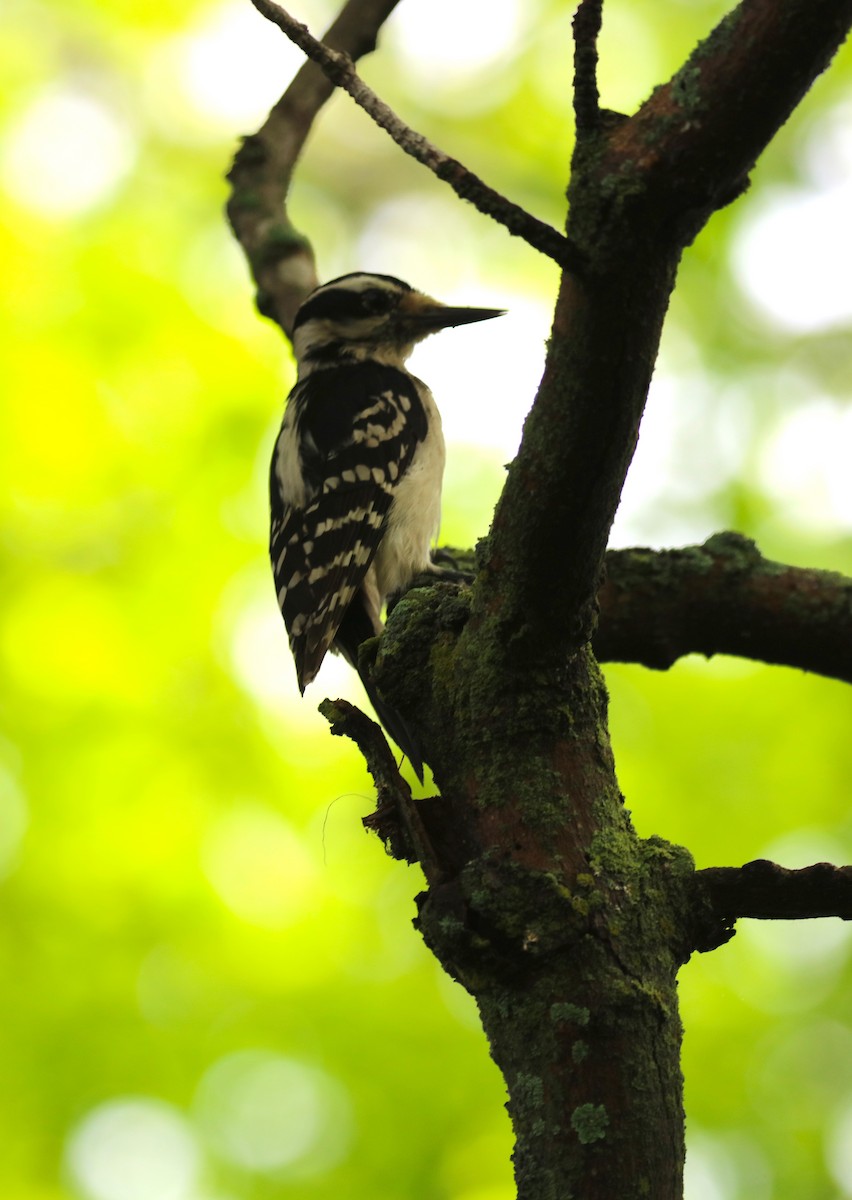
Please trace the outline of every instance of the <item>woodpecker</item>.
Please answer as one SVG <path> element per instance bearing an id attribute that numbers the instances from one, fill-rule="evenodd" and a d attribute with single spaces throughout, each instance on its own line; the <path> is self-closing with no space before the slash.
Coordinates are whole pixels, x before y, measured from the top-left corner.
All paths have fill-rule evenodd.
<path id="1" fill-rule="evenodd" d="M 382 632 L 382 605 L 424 572 L 445 573 L 430 559 L 430 546 L 438 531 L 445 449 L 440 416 L 429 388 L 406 369 L 405 363 L 416 343 L 440 329 L 492 319 L 504 310 L 446 306 L 392 276 L 359 272 L 342 276 L 317 288 L 298 309 L 292 333 L 298 372 L 272 456 L 270 479 L 271 518 L 270 553 L 278 600 L 289 636 L 300 692 L 314 679 L 329 648 L 340 653 L 358 670 L 358 646 Z M 358 671 L 378 716 L 422 780 L 422 757 L 412 732 L 379 694 L 366 672 Z"/>

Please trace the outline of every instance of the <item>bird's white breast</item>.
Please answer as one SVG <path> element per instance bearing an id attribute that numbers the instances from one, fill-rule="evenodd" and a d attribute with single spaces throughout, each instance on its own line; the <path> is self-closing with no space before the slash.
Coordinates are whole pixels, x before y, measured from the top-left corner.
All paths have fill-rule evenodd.
<path id="1" fill-rule="evenodd" d="M 430 546 L 440 526 L 441 489 L 445 462 L 445 448 L 440 415 L 430 391 L 420 380 L 414 380 L 427 417 L 427 436 L 417 447 L 410 465 L 394 489 L 394 498 L 386 520 L 382 538 L 373 566 L 380 595 L 384 598 L 407 586 L 416 575 L 430 568 Z"/>

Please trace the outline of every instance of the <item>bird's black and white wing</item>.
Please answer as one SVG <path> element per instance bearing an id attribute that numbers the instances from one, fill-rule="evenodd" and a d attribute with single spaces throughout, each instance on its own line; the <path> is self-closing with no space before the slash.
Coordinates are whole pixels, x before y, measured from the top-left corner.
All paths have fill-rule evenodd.
<path id="1" fill-rule="evenodd" d="M 270 551 L 279 603 L 287 628 L 301 690 L 313 679 L 356 595 L 363 587 L 380 544 L 397 489 L 427 431 L 425 412 L 412 377 L 397 369 L 371 361 L 311 373 L 294 388 L 273 455 L 270 482 L 272 517 Z M 366 626 L 366 637 L 380 630 L 377 611 Z"/>

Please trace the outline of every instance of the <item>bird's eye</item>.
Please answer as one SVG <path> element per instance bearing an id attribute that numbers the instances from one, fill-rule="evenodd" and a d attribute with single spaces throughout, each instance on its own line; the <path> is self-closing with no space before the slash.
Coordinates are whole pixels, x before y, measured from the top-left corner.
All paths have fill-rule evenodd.
<path id="1" fill-rule="evenodd" d="M 394 297 L 388 292 L 379 288 L 372 288 L 361 293 L 361 301 L 365 312 L 370 315 L 378 315 L 390 311 L 394 303 Z"/>

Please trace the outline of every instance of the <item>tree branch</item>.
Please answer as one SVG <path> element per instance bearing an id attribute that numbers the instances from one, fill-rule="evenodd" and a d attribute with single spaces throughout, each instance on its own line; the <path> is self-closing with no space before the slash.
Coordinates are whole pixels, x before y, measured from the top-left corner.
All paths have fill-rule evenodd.
<path id="1" fill-rule="evenodd" d="M 597 80 L 598 53 L 597 42 L 601 26 L 603 0 L 581 0 L 573 20 L 575 49 L 574 56 L 574 107 L 576 128 L 578 137 L 596 131 L 600 118 L 599 95 Z"/>
<path id="2" fill-rule="evenodd" d="M 429 169 L 440 179 L 448 183 L 455 193 L 533 247 L 560 264 L 567 265 L 572 259 L 569 243 L 563 235 L 487 185 L 461 163 L 443 152 L 403 122 L 359 77 L 348 54 L 339 52 L 316 40 L 304 25 L 298 22 L 274 0 L 251 0 L 260 13 L 276 25 L 323 71 L 331 83 L 347 92 L 378 126 L 386 131 L 401 149 Z"/>
<path id="3" fill-rule="evenodd" d="M 708 657 L 720 653 L 793 667 L 852 683 L 852 579 L 833 572 L 798 568 L 764 559 L 753 542 L 735 532 L 715 535 L 702 545 L 664 551 L 633 549 L 606 553 L 606 579 L 599 593 L 600 619 L 592 643 L 599 661 L 635 662 L 654 669 L 667 670 L 682 654 L 699 653 Z"/>
<path id="4" fill-rule="evenodd" d="M 313 252 L 309 242 L 290 222 L 285 205 L 295 165 L 318 112 L 332 94 L 334 85 L 314 63 L 304 63 L 258 132 L 246 138 L 227 177 L 233 186 L 226 210 L 235 236 L 245 252 L 257 286 L 258 310 L 276 322 L 289 337 L 296 311 L 307 294 L 316 286 L 317 278 Z M 349 0 L 325 35 L 325 43 L 356 59 L 374 50 L 380 28 L 400 0 Z"/>
<path id="5" fill-rule="evenodd" d="M 350 737 L 362 753 L 376 789 L 377 801 L 375 812 L 362 819 L 365 828 L 379 836 L 391 856 L 409 863 L 419 862 L 430 885 L 438 883 L 443 877 L 444 848 L 432 846 L 432 830 L 436 831 L 440 842 L 440 798 L 415 802 L 408 785 L 401 775 L 381 727 L 358 708 L 347 701 L 325 699 L 318 708 L 330 723 L 332 735 Z"/>
<path id="6" fill-rule="evenodd" d="M 798 920 L 833 916 L 848 920 L 852 919 L 852 866 L 836 866 L 826 863 L 820 863 L 798 870 L 790 870 L 767 860 L 757 859 L 739 868 L 729 867 L 708 868 L 696 872 L 695 884 L 702 899 L 707 901 L 715 915 L 722 920 L 742 918 Z"/>
<path id="7" fill-rule="evenodd" d="M 694 236 L 714 209 L 730 201 L 744 186 L 753 164 L 831 60 L 847 35 L 852 17 L 852 0 L 743 0 L 696 49 L 670 82 L 655 90 L 633 118 L 613 135 L 605 169 L 633 178 L 631 157 L 639 154 L 645 189 L 643 201 L 661 225 L 674 218 L 685 222 L 684 233 Z"/>
<path id="8" fill-rule="evenodd" d="M 606 551 L 604 580 L 598 594 L 599 617 L 591 642 L 597 661 L 633 663 L 657 670 L 668 670 L 680 657 L 694 653 L 709 657 L 724 654 L 797 669 L 852 683 L 852 579 L 837 572 L 796 567 L 763 558 L 753 540 L 730 531 L 713 535 L 702 545 L 660 550 L 641 548 Z M 472 550 L 448 546 L 445 550 L 462 571 L 475 574 L 475 556 Z"/>
<path id="9" fill-rule="evenodd" d="M 669 83 L 658 89 L 632 118 L 613 124 L 600 122 L 596 135 L 578 138 L 574 151 L 567 232 L 581 267 L 563 276 L 542 383 L 497 509 L 477 588 L 471 637 L 488 627 L 490 645 L 520 669 L 533 672 L 562 663 L 590 633 L 606 543 L 634 449 L 665 313 L 682 251 L 713 212 L 741 190 L 747 170 L 843 40 L 852 17 L 852 0 L 742 0 Z"/>

